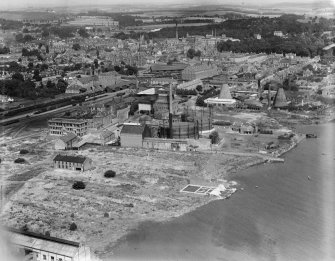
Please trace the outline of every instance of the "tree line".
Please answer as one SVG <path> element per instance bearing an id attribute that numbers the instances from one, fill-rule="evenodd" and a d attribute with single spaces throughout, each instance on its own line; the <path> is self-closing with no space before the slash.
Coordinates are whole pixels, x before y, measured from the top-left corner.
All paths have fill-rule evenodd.
<path id="1" fill-rule="evenodd" d="M 218 45 L 218 51 L 248 52 L 281 53 L 285 52 L 287 53 L 292 52 L 302 56 L 312 56 L 319 55 L 323 47 L 333 42 L 321 33 L 332 30 L 334 20 L 330 19 L 320 18 L 316 21 L 307 23 L 303 23 L 299 21 L 304 16 L 292 15 L 283 15 L 275 18 L 264 17 L 258 18 L 251 18 L 249 17 L 231 20 L 227 20 L 218 24 L 210 24 L 203 26 L 192 26 L 188 27 L 178 26 L 178 33 L 180 37 L 185 37 L 188 35 L 204 35 L 209 34 L 215 31 L 217 36 L 225 35 L 229 37 L 235 38 L 240 40 L 240 42 L 220 42 Z M 142 33 L 145 40 L 161 38 L 175 38 L 175 28 L 163 28 L 157 32 Z M 126 34 L 122 32 L 114 35 L 114 37 L 122 40 L 130 38 L 135 39 L 139 39 L 139 33 L 133 32 Z M 274 36 L 274 31 L 282 31 L 286 38 Z M 255 38 L 255 34 L 260 34 L 262 38 L 259 40 Z"/>
<path id="2" fill-rule="evenodd" d="M 65 92 L 67 87 L 67 82 L 60 78 L 56 83 L 49 81 L 44 85 L 42 82 L 37 88 L 35 82 L 31 79 L 27 79 L 25 80 L 22 74 L 17 72 L 12 75 L 12 79 L 8 80 L 0 80 L 0 93 L 3 95 L 7 95 L 13 97 L 26 98 L 30 99 L 43 98 L 54 98 L 54 96 Z M 38 77 L 38 73 L 36 73 L 33 78 Z"/>

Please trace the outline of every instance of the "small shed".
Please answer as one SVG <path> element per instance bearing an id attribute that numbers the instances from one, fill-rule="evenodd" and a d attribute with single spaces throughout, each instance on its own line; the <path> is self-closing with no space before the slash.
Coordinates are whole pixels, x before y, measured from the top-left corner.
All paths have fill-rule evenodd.
<path id="1" fill-rule="evenodd" d="M 109 130 L 105 130 L 101 132 L 99 136 L 100 141 L 99 143 L 104 146 L 105 145 L 110 141 L 115 138 L 115 136 L 114 132 L 113 132 Z"/>
<path id="2" fill-rule="evenodd" d="M 240 129 L 240 133 L 243 134 L 253 134 L 255 131 L 254 127 L 250 125 L 242 125 Z"/>
<path id="3" fill-rule="evenodd" d="M 59 137 L 55 142 L 55 146 L 54 144 L 55 150 L 63 150 L 72 149 L 74 146 L 75 142 L 77 142 L 79 138 L 73 133 L 67 133 L 69 134 Z"/>
<path id="4" fill-rule="evenodd" d="M 93 167 L 92 162 L 92 160 L 86 157 L 82 156 L 76 156 L 62 155 L 58 154 L 53 160 L 54 166 L 54 168 L 66 169 L 70 170 L 85 171 L 90 169 Z"/>

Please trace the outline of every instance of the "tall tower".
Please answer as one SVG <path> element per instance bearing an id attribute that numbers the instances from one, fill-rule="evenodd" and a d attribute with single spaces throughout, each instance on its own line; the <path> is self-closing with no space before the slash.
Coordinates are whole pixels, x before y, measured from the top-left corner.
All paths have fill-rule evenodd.
<path id="1" fill-rule="evenodd" d="M 177 19 L 175 23 L 176 23 L 176 40 L 178 40 L 179 39 L 178 34 L 178 24 Z"/>
<path id="2" fill-rule="evenodd" d="M 169 134 L 171 135 L 169 135 L 171 139 L 173 138 L 172 121 L 173 110 L 172 109 L 172 85 L 170 82 L 169 91 Z"/>

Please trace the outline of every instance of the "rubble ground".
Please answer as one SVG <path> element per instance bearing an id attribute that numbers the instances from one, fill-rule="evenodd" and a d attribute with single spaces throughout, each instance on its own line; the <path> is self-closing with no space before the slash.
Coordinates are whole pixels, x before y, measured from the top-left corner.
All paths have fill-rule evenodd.
<path id="1" fill-rule="evenodd" d="M 31 231 L 42 233 L 50 231 L 52 236 L 78 241 L 85 243 L 100 257 L 110 256 L 117 241 L 142 222 L 147 220 L 164 221 L 183 214 L 211 201 L 216 197 L 193 195 L 179 192 L 182 188 L 191 183 L 215 186 L 221 185 L 223 179 L 232 179 L 231 174 L 235 171 L 261 161 L 259 157 L 226 155 L 209 153 L 191 152 L 181 152 L 105 147 L 93 147 L 77 152 L 66 152 L 70 154 L 80 154 L 93 159 L 94 168 L 88 171 L 82 172 L 58 169 L 53 169 L 52 158 L 58 153 L 52 150 L 52 143 L 46 138 L 41 137 L 36 139 L 30 138 L 5 146 L 1 153 L 3 174 L 0 181 L 9 191 L 6 199 L 8 203 L 2 208 L 1 222 L 9 226 L 20 228 L 26 224 Z M 86 184 L 86 188 L 82 190 L 72 190 L 72 183 L 79 180 Z M 115 178 L 104 178 L 104 172 L 108 170 L 113 170 L 117 173 Z M 14 164 L 13 160 L 21 156 L 27 160 L 27 164 Z M 74 221 L 79 228 L 75 231 L 70 231 L 69 226 Z M 29 154 L 19 155 L 19 150 L 24 148 L 29 150 Z M 13 188 L 10 184 L 20 184 Z"/>

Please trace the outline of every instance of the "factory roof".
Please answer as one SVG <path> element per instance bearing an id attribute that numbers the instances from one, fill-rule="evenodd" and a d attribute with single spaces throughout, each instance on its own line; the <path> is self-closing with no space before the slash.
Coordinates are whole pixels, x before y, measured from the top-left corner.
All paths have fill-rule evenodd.
<path id="1" fill-rule="evenodd" d="M 81 245 L 77 242 L 62 239 L 54 237 L 47 236 L 40 234 L 26 231 L 26 232 L 11 228 L 7 230 L 10 232 L 9 238 L 11 242 L 17 245 L 53 253 L 60 255 L 66 256 L 72 258 L 78 253 L 78 249 Z"/>
<path id="2" fill-rule="evenodd" d="M 188 65 L 186 64 L 175 64 L 171 65 L 163 64 L 155 64 L 151 66 L 151 71 L 181 71 L 185 69 Z"/>

